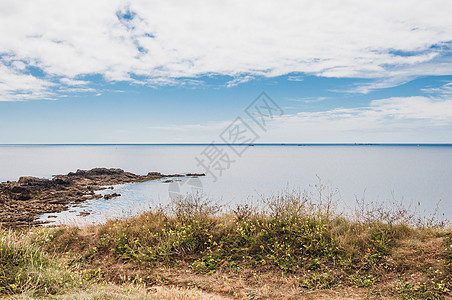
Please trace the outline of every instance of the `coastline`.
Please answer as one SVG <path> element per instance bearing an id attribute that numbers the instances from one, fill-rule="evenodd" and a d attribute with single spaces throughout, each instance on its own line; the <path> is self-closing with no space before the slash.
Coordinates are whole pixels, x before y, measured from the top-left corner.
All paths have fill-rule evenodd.
<path id="1" fill-rule="evenodd" d="M 52 179 L 48 179 L 32 177 L 21 177 L 16 181 L 9 181 L 0 183 L 0 225 L 7 227 L 13 227 L 35 225 L 44 223 L 35 221 L 36 217 L 45 213 L 55 213 L 63 211 L 67 209 L 69 205 L 80 203 L 92 199 L 102 198 L 102 195 L 96 194 L 96 191 L 103 190 L 108 188 L 113 189 L 113 185 L 136 182 L 141 182 L 160 179 L 170 177 L 182 177 L 186 175 L 178 174 L 162 174 L 158 172 L 150 172 L 145 175 L 138 175 L 119 169 L 95 168 L 90 170 L 78 170 L 75 172 L 71 172 L 66 175 L 55 175 Z M 189 176 L 204 176 L 204 174 L 186 174 Z M 109 198 L 119 196 L 119 194 L 108 195 Z"/>

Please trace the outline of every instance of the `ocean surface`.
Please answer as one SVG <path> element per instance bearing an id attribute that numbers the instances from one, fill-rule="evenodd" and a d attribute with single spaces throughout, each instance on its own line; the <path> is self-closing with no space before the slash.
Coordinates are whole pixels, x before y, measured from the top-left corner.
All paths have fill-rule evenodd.
<path id="1" fill-rule="evenodd" d="M 80 169 L 89 169 L 97 167 L 118 168 L 138 174 L 146 174 L 152 170 L 166 174 L 207 173 L 203 165 L 210 168 L 205 177 L 194 178 L 184 177 L 179 181 L 167 182 L 161 180 L 115 186 L 115 190 L 105 190 L 100 193 L 121 193 L 120 197 L 107 200 L 101 199 L 89 201 L 58 214 L 45 215 L 40 219 L 69 224 L 86 224 L 103 222 L 109 218 L 122 218 L 137 214 L 152 207 L 165 206 L 173 196 L 197 192 L 230 208 L 241 203 L 258 203 L 261 199 L 286 190 L 305 190 L 318 198 L 319 183 L 335 193 L 334 198 L 341 210 L 350 211 L 356 206 L 356 199 L 363 199 L 367 202 L 386 203 L 401 202 L 415 210 L 420 215 L 428 215 L 436 211 L 452 220 L 452 145 L 263 145 L 230 147 L 225 145 L 210 146 L 206 145 L 0 145 L 0 181 L 16 180 L 21 176 L 32 176 L 49 178 L 53 175 L 66 173 Z M 80 212 L 89 212 L 88 216 L 79 216 Z"/>

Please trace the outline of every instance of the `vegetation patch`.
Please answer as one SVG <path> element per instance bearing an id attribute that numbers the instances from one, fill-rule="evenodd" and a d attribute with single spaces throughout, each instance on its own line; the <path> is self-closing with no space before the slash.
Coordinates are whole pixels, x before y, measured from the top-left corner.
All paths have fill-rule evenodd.
<path id="1" fill-rule="evenodd" d="M 110 221 L 103 225 L 83 227 L 38 228 L 21 231 L 2 230 L 0 253 L 0 292 L 5 295 L 29 293 L 34 296 L 72 293 L 77 290 L 86 290 L 94 286 L 129 285 L 144 289 L 146 297 L 151 297 L 150 289 L 161 286 L 194 289 L 220 297 L 258 298 L 269 297 L 289 298 L 316 291 L 334 291 L 351 289 L 372 298 L 384 297 L 410 299 L 446 299 L 452 287 L 452 233 L 445 223 L 434 223 L 430 220 L 428 225 L 408 221 L 413 219 L 406 216 L 392 217 L 390 221 L 365 218 L 351 218 L 335 215 L 331 201 L 313 201 L 305 194 L 290 193 L 277 195 L 267 200 L 259 209 L 246 205 L 239 206 L 227 214 L 220 214 L 220 207 L 201 197 L 191 196 L 174 202 L 168 208 L 155 210 L 130 219 Z"/>

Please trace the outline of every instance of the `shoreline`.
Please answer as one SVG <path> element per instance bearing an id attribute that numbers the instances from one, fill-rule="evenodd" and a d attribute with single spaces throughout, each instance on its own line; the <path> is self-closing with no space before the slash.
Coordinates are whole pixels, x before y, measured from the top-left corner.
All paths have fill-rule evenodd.
<path id="1" fill-rule="evenodd" d="M 149 181 L 170 177 L 197 176 L 204 176 L 204 174 L 162 174 L 158 172 L 150 172 L 145 175 L 138 175 L 119 169 L 95 168 L 90 170 L 78 170 L 75 172 L 71 172 L 66 175 L 54 175 L 52 179 L 39 178 L 35 177 L 21 177 L 16 181 L 9 181 L 0 183 L 0 225 L 6 227 L 17 227 L 44 224 L 45 222 L 36 221 L 37 216 L 47 213 L 57 213 L 68 209 L 70 205 L 84 202 L 88 200 L 101 198 L 103 196 L 94 192 L 106 189 L 118 184 Z M 113 196 L 120 196 L 118 193 Z"/>

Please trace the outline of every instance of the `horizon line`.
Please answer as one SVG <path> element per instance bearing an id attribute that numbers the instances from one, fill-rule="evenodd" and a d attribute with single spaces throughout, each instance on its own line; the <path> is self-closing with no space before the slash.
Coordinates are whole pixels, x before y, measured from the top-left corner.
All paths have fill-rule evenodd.
<path id="1" fill-rule="evenodd" d="M 207 146 L 211 145 L 218 146 L 452 146 L 452 143 L 246 143 L 238 144 L 216 143 L 6 143 L 4 144 L 0 144 L 0 146 Z"/>

